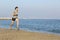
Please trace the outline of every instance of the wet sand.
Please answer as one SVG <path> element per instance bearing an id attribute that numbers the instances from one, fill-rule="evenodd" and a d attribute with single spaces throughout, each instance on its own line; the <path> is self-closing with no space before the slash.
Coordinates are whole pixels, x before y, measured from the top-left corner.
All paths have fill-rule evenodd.
<path id="1" fill-rule="evenodd" d="M 60 40 L 60 36 L 58 35 L 53 34 L 41 33 L 33 32 L 29 32 L 21 30 L 17 31 L 18 30 L 12 30 L 0 28 L 0 40 Z"/>

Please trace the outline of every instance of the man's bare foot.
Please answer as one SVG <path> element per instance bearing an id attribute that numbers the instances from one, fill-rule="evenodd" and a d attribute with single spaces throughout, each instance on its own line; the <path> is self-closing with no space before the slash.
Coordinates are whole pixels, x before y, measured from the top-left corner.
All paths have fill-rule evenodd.
<path id="1" fill-rule="evenodd" d="M 12 27 L 8 28 L 11 30 L 12 30 Z"/>
<path id="2" fill-rule="evenodd" d="M 20 29 L 16 27 L 16 30 L 18 30 Z"/>

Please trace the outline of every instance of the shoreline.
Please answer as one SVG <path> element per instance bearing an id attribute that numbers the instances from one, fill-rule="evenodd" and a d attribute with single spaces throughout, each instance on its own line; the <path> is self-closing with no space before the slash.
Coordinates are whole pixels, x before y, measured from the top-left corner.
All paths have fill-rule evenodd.
<path id="1" fill-rule="evenodd" d="M 21 30 L 18 31 L 13 29 L 13 30 L 6 29 L 4 28 L 0 28 L 0 40 L 60 40 L 60 35 L 51 34 L 45 33 L 32 32 L 29 32 Z"/>
<path id="2" fill-rule="evenodd" d="M 33 32 L 40 33 L 51 34 L 56 35 L 60 35 L 60 33 L 57 33 L 45 31 L 37 31 L 33 30 L 33 31 L 28 29 L 24 29 L 20 28 L 19 30 L 20 30 L 28 32 Z M 5 29 L 9 30 L 9 28 L 0 28 L 1 29 Z M 12 29 L 15 30 L 15 28 Z"/>

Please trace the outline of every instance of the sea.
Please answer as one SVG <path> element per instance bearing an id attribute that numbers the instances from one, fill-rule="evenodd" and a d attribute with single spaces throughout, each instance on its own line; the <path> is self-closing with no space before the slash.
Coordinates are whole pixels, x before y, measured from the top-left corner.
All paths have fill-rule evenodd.
<path id="1" fill-rule="evenodd" d="M 19 29 L 22 30 L 32 32 L 39 32 L 40 33 L 41 32 L 46 33 L 59 34 L 60 34 L 60 19 L 19 19 Z M 12 20 L 0 20 L 0 28 L 4 28 L 8 29 L 10 27 L 11 21 Z M 12 27 L 13 29 L 16 28 L 16 21 L 15 21 L 13 26 Z"/>

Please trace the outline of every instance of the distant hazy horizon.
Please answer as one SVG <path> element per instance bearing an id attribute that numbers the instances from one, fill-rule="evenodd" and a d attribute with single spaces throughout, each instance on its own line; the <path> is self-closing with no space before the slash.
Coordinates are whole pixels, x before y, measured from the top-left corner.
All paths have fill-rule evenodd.
<path id="1" fill-rule="evenodd" d="M 0 17 L 11 17 L 12 12 L 14 11 L 14 7 L 17 6 L 19 7 L 19 18 L 22 19 L 60 19 L 60 0 L 0 0 Z"/>

